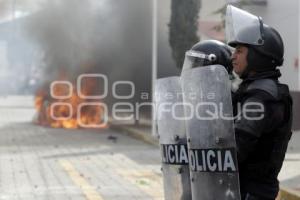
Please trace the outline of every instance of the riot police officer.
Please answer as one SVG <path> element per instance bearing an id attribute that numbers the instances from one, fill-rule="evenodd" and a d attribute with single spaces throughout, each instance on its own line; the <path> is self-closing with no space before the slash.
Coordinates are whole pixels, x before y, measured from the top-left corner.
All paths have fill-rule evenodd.
<path id="1" fill-rule="evenodd" d="M 261 19 L 237 8 L 230 6 L 227 9 L 227 17 L 232 18 L 227 21 L 226 28 L 228 44 L 235 48 L 232 58 L 233 69 L 243 80 L 237 91 L 233 94 L 233 104 L 235 114 L 241 113 L 245 114 L 245 109 L 240 112 L 237 109 L 244 105 L 249 104 L 252 109 L 256 109 L 256 112 L 251 112 L 249 118 L 245 115 L 236 118 L 235 125 L 235 133 L 237 145 L 239 168 L 240 185 L 242 200 L 246 199 L 269 200 L 274 200 L 279 190 L 279 182 L 277 178 L 282 166 L 287 148 L 291 135 L 292 113 L 292 100 L 290 95 L 288 86 L 280 83 L 278 79 L 281 75 L 278 67 L 283 64 L 284 48 L 283 42 L 279 33 L 273 28 L 263 23 Z M 237 24 L 242 21 L 244 24 Z"/>

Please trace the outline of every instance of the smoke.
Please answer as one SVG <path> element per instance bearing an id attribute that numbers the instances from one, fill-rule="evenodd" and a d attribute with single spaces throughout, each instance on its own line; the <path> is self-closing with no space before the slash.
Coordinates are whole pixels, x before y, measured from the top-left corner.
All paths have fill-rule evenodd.
<path id="1" fill-rule="evenodd" d="M 79 68 L 80 63 L 85 62 L 89 59 L 88 56 L 91 52 L 93 19 L 93 15 L 89 1 L 82 1 L 74 0 L 72 1 L 51 1 L 43 4 L 43 8 L 37 13 L 31 16 L 28 23 L 28 34 L 38 45 L 44 54 L 43 61 L 45 64 L 45 75 L 47 75 L 46 79 L 54 79 L 58 78 L 58 73 L 63 73 L 75 72 L 71 69 Z"/>
<path id="2" fill-rule="evenodd" d="M 151 69 L 151 9 L 149 1 L 143 0 L 126 0 L 121 1 L 115 0 L 63 0 L 53 0 L 43 4 L 41 10 L 30 17 L 27 28 L 29 37 L 38 44 L 44 54 L 43 61 L 45 65 L 43 80 L 50 81 L 57 79 L 62 72 L 67 73 L 69 77 L 75 77 L 80 73 L 87 71 L 98 72 L 108 75 L 111 81 L 123 79 L 135 81 L 139 81 L 134 73 L 145 71 L 148 77 Z M 139 80 L 151 78 L 141 76 Z"/>
<path id="3" fill-rule="evenodd" d="M 149 101 L 151 99 L 141 99 L 142 92 L 148 92 L 150 98 L 151 84 L 151 64 L 152 42 L 152 30 L 151 1 L 147 0 L 53 0 L 43 4 L 40 11 L 30 16 L 27 25 L 27 34 L 32 41 L 38 45 L 43 55 L 42 59 L 39 65 L 43 71 L 42 82 L 43 88 L 48 89 L 51 82 L 59 79 L 63 76 L 70 81 L 74 81 L 81 73 L 100 73 L 108 76 L 108 96 L 102 101 L 107 103 L 108 107 L 119 100 L 112 97 L 112 86 L 115 81 L 125 80 L 134 82 L 135 88 L 135 96 L 128 101 L 135 102 Z M 124 87 L 118 87 L 118 94 L 129 95 L 132 88 Z"/>

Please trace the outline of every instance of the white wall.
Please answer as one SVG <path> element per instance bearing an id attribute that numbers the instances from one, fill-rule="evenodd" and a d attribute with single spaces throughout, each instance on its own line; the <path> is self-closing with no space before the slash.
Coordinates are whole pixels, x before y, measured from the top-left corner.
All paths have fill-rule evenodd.
<path id="1" fill-rule="evenodd" d="M 200 12 L 200 20 L 220 21 L 221 21 L 221 15 L 212 14 L 212 13 L 220 8 L 226 4 L 225 0 L 202 0 L 202 6 Z"/>

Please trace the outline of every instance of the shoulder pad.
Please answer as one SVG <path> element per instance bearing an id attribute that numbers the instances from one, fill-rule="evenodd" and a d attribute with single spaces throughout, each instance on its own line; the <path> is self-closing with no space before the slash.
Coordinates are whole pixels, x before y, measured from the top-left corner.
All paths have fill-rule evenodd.
<path id="1" fill-rule="evenodd" d="M 256 80 L 251 83 L 250 84 L 247 88 L 247 92 L 249 92 L 253 90 L 258 90 L 263 91 L 267 93 L 273 97 L 273 98 L 278 99 L 279 97 L 278 91 L 278 87 L 275 81 L 271 79 L 258 79 L 260 80 Z"/>

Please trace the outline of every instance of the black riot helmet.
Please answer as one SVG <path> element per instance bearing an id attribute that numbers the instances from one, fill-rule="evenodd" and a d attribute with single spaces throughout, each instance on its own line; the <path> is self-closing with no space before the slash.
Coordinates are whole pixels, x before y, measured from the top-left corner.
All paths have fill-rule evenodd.
<path id="1" fill-rule="evenodd" d="M 262 40 L 257 43 L 261 44 L 248 44 L 242 41 L 230 41 L 228 44 L 233 47 L 240 45 L 244 45 L 248 47 L 248 55 L 247 57 L 248 67 L 258 72 L 261 71 L 266 71 L 275 69 L 277 66 L 281 66 L 284 60 L 283 55 L 284 57 L 284 45 L 281 37 L 279 33 L 273 28 L 267 25 L 263 24 L 261 30 L 262 36 Z M 251 34 L 251 26 L 249 29 L 245 29 L 236 35 L 246 35 Z"/>
<path id="2" fill-rule="evenodd" d="M 205 40 L 207 41 L 202 41 L 196 44 L 192 47 L 190 51 L 188 51 L 186 55 L 190 52 L 195 52 L 196 55 L 198 53 L 205 56 L 195 59 L 192 67 L 214 65 L 218 64 L 224 66 L 228 72 L 229 73 L 233 72 L 232 71 L 231 56 L 231 51 L 230 47 L 223 43 L 219 41 L 215 40 Z"/>

